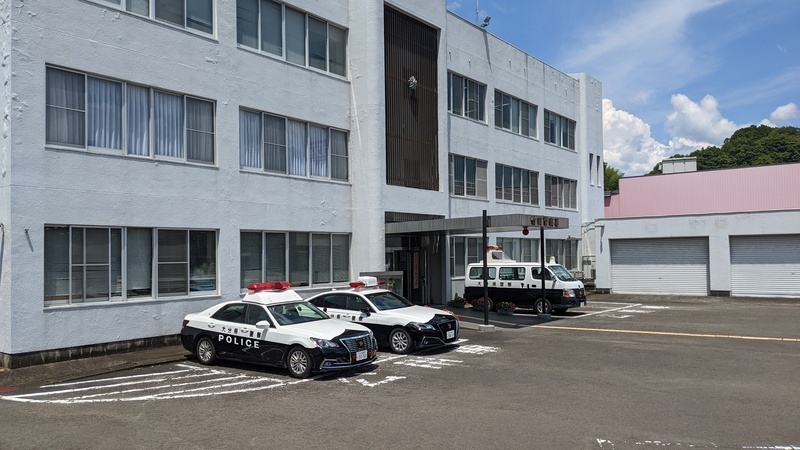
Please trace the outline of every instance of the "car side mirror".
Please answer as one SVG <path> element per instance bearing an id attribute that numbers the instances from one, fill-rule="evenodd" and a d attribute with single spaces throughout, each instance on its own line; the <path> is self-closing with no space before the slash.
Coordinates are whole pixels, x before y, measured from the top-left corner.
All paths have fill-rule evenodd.
<path id="1" fill-rule="evenodd" d="M 266 320 L 262 320 L 258 322 L 255 325 L 257 328 L 265 330 L 270 328 L 270 322 Z"/>
<path id="2" fill-rule="evenodd" d="M 363 313 L 368 317 L 371 315 L 369 308 L 364 308 L 360 311 Z"/>

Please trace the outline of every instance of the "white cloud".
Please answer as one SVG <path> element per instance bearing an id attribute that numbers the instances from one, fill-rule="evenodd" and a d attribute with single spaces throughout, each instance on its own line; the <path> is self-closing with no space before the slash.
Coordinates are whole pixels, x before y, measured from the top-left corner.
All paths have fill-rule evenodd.
<path id="1" fill-rule="evenodd" d="M 774 110 L 770 115 L 770 120 L 778 123 L 783 122 L 787 122 L 791 120 L 800 116 L 798 112 L 798 106 L 792 102 L 785 105 L 779 107 Z"/>
<path id="2" fill-rule="evenodd" d="M 652 138 L 649 125 L 637 117 L 627 112 L 615 109 L 611 100 L 603 99 L 604 140 L 604 159 L 610 166 L 619 170 L 627 176 L 641 175 L 650 172 L 656 164 L 666 157 L 669 147 L 658 142 Z"/>
<path id="3" fill-rule="evenodd" d="M 680 138 L 688 142 L 695 142 L 701 147 L 712 145 L 719 146 L 740 127 L 722 116 L 718 109 L 718 102 L 713 96 L 707 95 L 698 103 L 694 102 L 685 95 L 681 94 L 671 95 L 671 103 L 674 111 L 667 116 L 666 125 L 667 130 L 673 138 Z"/>

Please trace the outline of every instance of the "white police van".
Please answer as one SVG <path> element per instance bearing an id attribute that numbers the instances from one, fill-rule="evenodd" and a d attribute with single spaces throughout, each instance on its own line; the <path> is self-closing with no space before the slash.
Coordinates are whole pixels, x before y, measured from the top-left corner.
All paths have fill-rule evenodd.
<path id="1" fill-rule="evenodd" d="M 201 312 L 187 315 L 183 321 L 181 333 L 182 345 L 194 354 L 202 364 L 214 364 L 218 358 L 236 360 L 287 368 L 292 377 L 305 378 L 316 372 L 344 369 L 365 365 L 374 361 L 377 356 L 377 342 L 368 327 L 332 318 L 311 304 L 307 303 L 295 292 L 291 290 L 288 282 L 260 283 L 250 285 L 248 294 L 240 301 L 230 301 L 218 304 Z"/>
<path id="2" fill-rule="evenodd" d="M 360 323 L 371 329 L 374 333 L 379 345 L 387 346 L 394 353 L 403 354 L 418 349 L 443 345 L 457 341 L 459 333 L 459 321 L 452 313 L 434 308 L 417 306 L 401 296 L 389 290 L 381 288 L 376 277 L 360 277 L 357 281 L 349 283 L 352 289 L 334 290 L 313 296 L 307 300 L 333 317 Z"/>
<path id="3" fill-rule="evenodd" d="M 493 309 L 498 302 L 513 302 L 517 307 L 534 309 L 539 314 L 552 312 L 563 313 L 570 308 L 586 306 L 586 294 L 584 284 L 575 278 L 572 273 L 560 264 L 546 262 L 544 275 L 545 291 L 545 302 L 542 301 L 542 285 L 541 262 L 518 262 L 511 259 L 498 247 L 489 247 L 486 256 L 487 260 L 489 309 Z M 481 299 L 484 295 L 483 280 L 483 262 L 469 264 L 465 281 L 464 295 L 469 300 Z"/>

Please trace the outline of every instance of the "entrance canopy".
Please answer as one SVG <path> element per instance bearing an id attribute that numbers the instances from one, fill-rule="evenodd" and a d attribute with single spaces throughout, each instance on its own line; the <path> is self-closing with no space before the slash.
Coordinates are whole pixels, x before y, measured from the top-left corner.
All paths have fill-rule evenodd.
<path id="1" fill-rule="evenodd" d="M 385 234 L 427 234 L 445 232 L 449 234 L 481 234 L 484 230 L 481 216 L 473 217 L 399 222 L 385 224 Z M 519 231 L 526 228 L 561 229 L 569 228 L 569 218 L 518 214 L 508 214 L 506 215 L 487 216 L 486 232 L 498 232 Z"/>

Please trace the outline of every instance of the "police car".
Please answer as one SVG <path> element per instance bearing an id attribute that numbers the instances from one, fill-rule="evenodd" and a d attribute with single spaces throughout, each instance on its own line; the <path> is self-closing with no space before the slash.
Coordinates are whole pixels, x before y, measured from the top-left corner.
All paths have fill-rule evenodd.
<path id="1" fill-rule="evenodd" d="M 351 289 L 334 290 L 316 295 L 308 299 L 310 303 L 320 308 L 333 317 L 363 324 L 374 332 L 379 345 L 388 346 L 393 353 L 404 354 L 416 349 L 444 345 L 458 340 L 459 330 L 459 322 L 452 313 L 428 307 L 416 306 L 406 299 L 389 290 L 380 288 L 376 277 L 360 277 L 358 281 L 350 283 Z"/>
<path id="2" fill-rule="evenodd" d="M 328 371 L 362 366 L 373 362 L 377 355 L 377 344 L 373 332 L 364 326 L 335 319 L 305 301 L 295 292 L 291 290 L 288 282 L 251 284 L 248 292 L 242 300 L 224 302 L 200 312 L 187 315 L 182 323 L 181 338 L 183 347 L 194 354 L 202 364 L 211 365 L 218 359 L 228 359 L 287 368 L 292 377 L 305 378 L 316 372 Z"/>

